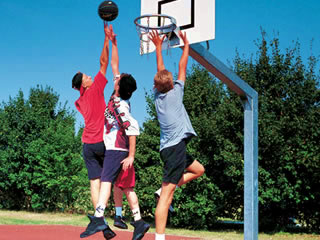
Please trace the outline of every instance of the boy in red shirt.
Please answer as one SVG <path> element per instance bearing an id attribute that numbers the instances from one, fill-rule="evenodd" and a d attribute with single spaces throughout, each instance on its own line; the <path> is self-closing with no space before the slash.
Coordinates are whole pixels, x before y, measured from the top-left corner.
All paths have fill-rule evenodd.
<path id="1" fill-rule="evenodd" d="M 105 35 L 104 44 L 100 59 L 100 69 L 93 82 L 91 77 L 83 73 L 79 72 L 72 78 L 72 88 L 80 91 L 80 97 L 75 103 L 76 108 L 82 115 L 85 121 L 85 125 L 82 136 L 83 148 L 83 155 L 88 172 L 88 176 L 90 180 L 91 198 L 94 208 L 96 208 L 99 198 L 100 184 L 100 179 L 105 151 L 105 148 L 103 138 L 104 124 L 105 120 L 104 113 L 106 106 L 104 95 L 104 90 L 107 83 L 108 82 L 105 76 L 109 60 L 109 41 L 108 36 L 109 30 L 108 25 L 104 22 L 104 29 Z M 109 227 L 108 225 L 104 224 L 101 228 L 106 239 L 111 239 L 116 235 Z M 90 218 L 90 222 L 102 221 L 104 223 L 104 218 L 98 219 L 94 219 Z"/>

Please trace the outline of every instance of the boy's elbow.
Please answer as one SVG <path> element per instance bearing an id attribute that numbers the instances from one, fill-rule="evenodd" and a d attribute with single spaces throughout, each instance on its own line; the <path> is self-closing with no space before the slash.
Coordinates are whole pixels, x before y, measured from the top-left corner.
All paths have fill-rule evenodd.
<path id="1" fill-rule="evenodd" d="M 187 64 L 185 63 L 179 63 L 179 71 L 182 72 L 186 72 Z"/>
<path id="2" fill-rule="evenodd" d="M 100 68 L 105 69 L 106 69 L 108 65 L 108 61 L 101 60 L 100 63 Z"/>
<path id="3" fill-rule="evenodd" d="M 111 64 L 110 64 L 112 68 L 112 69 L 116 69 L 117 68 L 117 64 L 111 61 Z"/>
<path id="4" fill-rule="evenodd" d="M 108 62 L 106 61 L 100 61 L 100 66 L 104 68 L 106 68 L 108 64 Z"/>
<path id="5" fill-rule="evenodd" d="M 188 58 L 186 57 L 182 57 L 179 62 L 179 67 L 182 68 L 186 67 L 188 62 Z"/>

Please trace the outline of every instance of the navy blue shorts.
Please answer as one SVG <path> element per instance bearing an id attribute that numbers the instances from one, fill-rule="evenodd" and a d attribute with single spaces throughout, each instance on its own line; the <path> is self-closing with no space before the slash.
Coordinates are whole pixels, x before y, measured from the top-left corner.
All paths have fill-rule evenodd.
<path id="1" fill-rule="evenodd" d="M 181 178 L 184 173 L 185 169 L 189 167 L 194 161 L 186 152 L 186 140 L 182 140 L 181 142 L 176 145 L 163 149 L 160 153 L 161 159 L 162 159 L 164 163 L 163 176 L 163 182 L 168 183 L 178 184 Z"/>
<path id="2" fill-rule="evenodd" d="M 101 175 L 101 181 L 104 182 L 108 182 L 115 183 L 116 180 L 122 168 L 122 166 L 121 161 L 125 159 L 128 155 L 129 153 L 126 151 L 110 150 L 106 150 L 103 165 L 103 169 Z"/>
<path id="3" fill-rule="evenodd" d="M 91 180 L 102 177 L 101 176 L 102 169 L 103 167 L 103 163 L 105 151 L 105 146 L 103 140 L 102 142 L 91 144 L 84 143 L 83 146 L 83 155 L 84 159 L 88 172 L 88 178 Z"/>

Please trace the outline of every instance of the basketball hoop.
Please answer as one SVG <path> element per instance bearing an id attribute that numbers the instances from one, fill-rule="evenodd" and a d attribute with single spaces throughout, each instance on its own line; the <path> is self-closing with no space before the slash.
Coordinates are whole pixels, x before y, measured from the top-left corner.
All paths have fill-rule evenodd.
<path id="1" fill-rule="evenodd" d="M 176 24 L 176 20 L 172 17 L 167 15 L 161 14 L 151 14 L 149 15 L 143 15 L 135 19 L 134 21 L 140 41 L 140 53 L 141 55 L 149 53 L 150 41 L 149 37 L 149 33 L 153 31 L 157 31 L 160 37 L 167 35 L 163 42 L 163 49 L 168 49 L 173 46 L 179 45 L 180 41 L 178 35 L 179 28 Z"/>

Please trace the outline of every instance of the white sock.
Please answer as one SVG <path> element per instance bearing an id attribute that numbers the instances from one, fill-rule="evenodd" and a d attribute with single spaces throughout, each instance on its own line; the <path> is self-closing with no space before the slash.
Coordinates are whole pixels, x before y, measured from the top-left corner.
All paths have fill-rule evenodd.
<path id="1" fill-rule="evenodd" d="M 134 221 L 137 221 L 141 219 L 140 209 L 138 208 L 136 208 L 132 210 L 133 215 L 134 219 Z"/>
<path id="2" fill-rule="evenodd" d="M 155 236 L 155 240 L 165 240 L 165 234 L 157 234 L 156 232 Z"/>
<path id="3" fill-rule="evenodd" d="M 104 215 L 104 211 L 106 207 L 106 206 L 102 204 L 98 204 L 96 209 L 95 212 L 94 216 L 97 217 L 103 217 Z"/>

